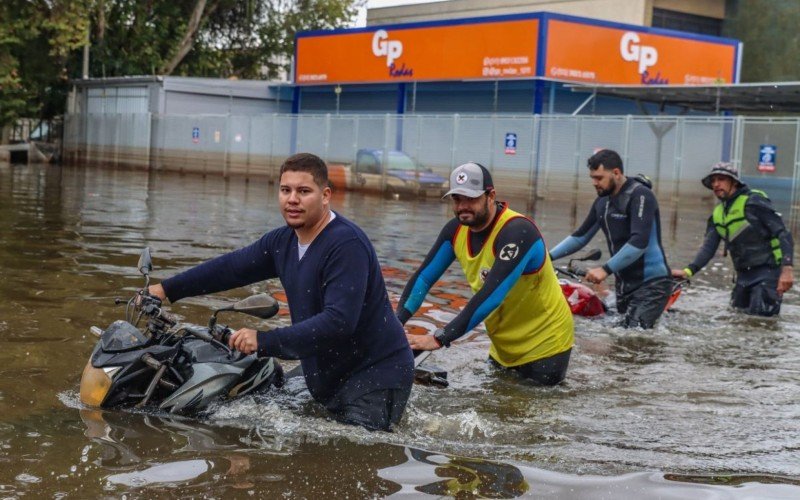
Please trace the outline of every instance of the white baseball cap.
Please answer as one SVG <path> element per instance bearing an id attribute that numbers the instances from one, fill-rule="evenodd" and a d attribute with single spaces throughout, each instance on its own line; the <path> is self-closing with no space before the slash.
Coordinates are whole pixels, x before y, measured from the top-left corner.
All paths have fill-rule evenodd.
<path id="1" fill-rule="evenodd" d="M 456 167 L 450 175 L 450 190 L 443 196 L 445 198 L 453 194 L 459 194 L 471 198 L 475 198 L 479 197 L 494 187 L 490 172 L 486 168 L 479 164 L 474 162 L 469 162 Z"/>

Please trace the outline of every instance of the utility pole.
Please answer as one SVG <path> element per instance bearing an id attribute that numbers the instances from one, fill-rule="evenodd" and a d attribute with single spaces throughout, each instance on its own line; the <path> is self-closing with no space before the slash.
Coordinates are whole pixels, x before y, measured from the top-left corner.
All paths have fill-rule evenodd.
<path id="1" fill-rule="evenodd" d="M 87 26 L 85 43 L 83 49 L 82 79 L 89 79 L 89 63 L 90 41 L 90 26 Z"/>

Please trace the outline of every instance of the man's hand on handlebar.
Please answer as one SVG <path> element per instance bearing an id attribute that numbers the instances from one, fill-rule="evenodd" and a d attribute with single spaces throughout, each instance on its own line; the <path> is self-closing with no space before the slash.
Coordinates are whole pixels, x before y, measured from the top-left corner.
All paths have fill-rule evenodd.
<path id="1" fill-rule="evenodd" d="M 161 284 L 157 284 L 155 285 L 151 285 L 148 287 L 147 294 L 142 293 L 144 292 L 139 292 L 135 298 L 135 305 L 140 307 L 146 304 L 144 298 L 148 295 L 153 298 L 157 298 L 159 302 L 158 305 L 160 306 L 166 299 L 166 294 Z"/>
<path id="2" fill-rule="evenodd" d="M 167 299 L 165 291 L 161 284 L 157 284 L 148 286 L 148 293 L 153 296 L 158 297 L 162 302 Z"/>
<path id="3" fill-rule="evenodd" d="M 432 335 L 428 335 L 408 334 L 407 332 L 406 337 L 412 350 L 426 351 L 439 350 L 443 345 Z"/>
<path id="4" fill-rule="evenodd" d="M 587 282 L 597 284 L 602 282 L 607 278 L 608 274 L 602 267 L 597 267 L 595 268 L 588 269 L 584 278 Z"/>
<path id="5" fill-rule="evenodd" d="M 685 270 L 679 269 L 672 269 L 671 272 L 671 276 L 675 279 L 688 279 L 688 276 Z"/>
<path id="6" fill-rule="evenodd" d="M 242 328 L 233 333 L 230 337 L 228 344 L 231 349 L 237 350 L 245 354 L 250 354 L 256 352 L 258 347 L 257 342 L 257 331 L 249 328 Z"/>

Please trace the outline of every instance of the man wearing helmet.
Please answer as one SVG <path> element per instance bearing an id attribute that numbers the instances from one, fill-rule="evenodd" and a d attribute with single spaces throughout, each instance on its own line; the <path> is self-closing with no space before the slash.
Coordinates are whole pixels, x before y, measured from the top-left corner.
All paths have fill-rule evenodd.
<path id="1" fill-rule="evenodd" d="M 762 316 L 773 316 L 779 313 L 783 293 L 793 285 L 793 241 L 780 216 L 774 209 L 766 194 L 762 191 L 751 189 L 739 179 L 738 170 L 729 163 L 716 163 L 702 182 L 705 187 L 712 190 L 721 203 L 717 205 L 708 221 L 704 242 L 691 264 L 682 270 L 672 270 L 673 276 L 687 278 L 692 276 L 705 266 L 714 255 L 721 240 L 725 243 L 725 253 L 730 253 L 736 273 L 736 281 L 731 297 L 731 306 L 748 314 Z"/>

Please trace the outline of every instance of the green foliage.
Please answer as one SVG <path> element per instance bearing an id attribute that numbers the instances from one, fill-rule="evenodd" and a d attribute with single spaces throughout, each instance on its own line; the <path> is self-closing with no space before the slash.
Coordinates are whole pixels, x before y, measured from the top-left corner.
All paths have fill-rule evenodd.
<path id="1" fill-rule="evenodd" d="M 362 0 L 1 0 L 0 5 L 0 126 L 22 116 L 48 118 L 64 112 L 69 79 L 82 77 L 83 48 L 88 35 L 90 42 L 89 77 L 104 77 L 165 74 L 227 78 L 272 79 L 289 67 L 294 50 L 294 34 L 301 30 L 343 27 L 351 23 Z"/>
<path id="2" fill-rule="evenodd" d="M 65 65 L 71 53 L 84 43 L 88 23 L 85 14 L 89 0 L 54 1 L 50 2 L 15 0 L 4 0 L 0 5 L 0 126 L 7 124 L 21 116 L 53 116 L 63 109 L 68 75 L 65 70 Z"/>
<path id="3" fill-rule="evenodd" d="M 744 44 L 741 79 L 744 82 L 773 81 L 800 81 L 800 4 L 797 0 L 741 0 L 728 2 L 728 15 L 724 27 L 724 35 L 740 39 Z"/>

